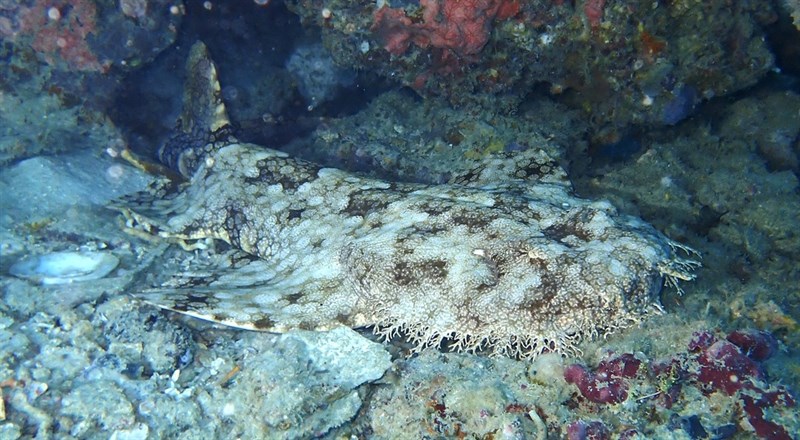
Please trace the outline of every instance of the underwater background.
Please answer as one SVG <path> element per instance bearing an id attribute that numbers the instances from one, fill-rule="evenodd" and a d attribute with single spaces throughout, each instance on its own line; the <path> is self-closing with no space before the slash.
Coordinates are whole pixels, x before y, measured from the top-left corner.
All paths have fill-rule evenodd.
<path id="1" fill-rule="evenodd" d="M 488 0 L 277 0 L 205 1 L 183 0 L 0 0 L 0 439 L 35 438 L 259 438 L 698 439 L 799 439 L 800 337 L 800 4 L 795 0 L 752 1 Z M 263 333 L 232 329 L 159 309 L 131 296 L 166 264 L 169 244 L 126 232 L 125 222 L 107 205 L 154 182 L 157 167 L 131 164 L 153 163 L 180 118 L 189 48 L 202 40 L 217 66 L 223 98 L 238 138 L 320 164 L 394 182 L 443 184 L 468 163 L 543 149 L 565 169 L 578 197 L 610 201 L 620 212 L 643 219 L 672 240 L 697 251 L 703 261 L 694 279 L 661 291 L 662 312 L 582 342 L 578 353 L 545 353 L 528 360 L 449 350 L 447 342 L 416 354 L 402 335 L 385 342 L 368 328 Z"/>

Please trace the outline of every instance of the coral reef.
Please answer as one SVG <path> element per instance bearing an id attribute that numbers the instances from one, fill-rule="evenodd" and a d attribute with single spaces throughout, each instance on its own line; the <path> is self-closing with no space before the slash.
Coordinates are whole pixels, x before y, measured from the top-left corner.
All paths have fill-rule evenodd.
<path id="1" fill-rule="evenodd" d="M 395 55 L 402 55 L 412 43 L 422 48 L 430 47 L 450 51 L 440 52 L 440 63 L 445 64 L 447 60 L 454 62 L 452 55 L 461 58 L 478 54 L 487 43 L 495 20 L 505 20 L 519 12 L 519 3 L 515 0 L 421 0 L 422 14 L 421 22 L 416 23 L 409 18 L 404 10 L 383 6 L 376 11 L 372 29 L 384 43 L 384 49 Z"/>
<path id="2" fill-rule="evenodd" d="M 286 64 L 286 69 L 293 77 L 301 94 L 306 101 L 309 110 L 333 98 L 342 86 L 350 85 L 354 81 L 355 73 L 336 66 L 327 51 L 319 44 L 298 47 L 289 58 Z"/>
<path id="3" fill-rule="evenodd" d="M 674 2 L 663 6 L 645 1 L 623 2 L 614 1 L 556 2 L 549 0 L 504 1 L 496 0 L 403 2 L 394 7 L 379 3 L 311 0 L 287 0 L 289 8 L 300 15 L 305 26 L 320 29 L 323 41 L 340 65 L 371 70 L 411 86 L 424 96 L 444 95 L 456 107 L 472 101 L 494 109 L 498 99 L 519 99 L 528 92 L 547 90 L 559 100 L 586 113 L 598 143 L 611 143 L 627 126 L 643 124 L 657 126 L 681 122 L 695 111 L 696 105 L 712 97 L 725 96 L 754 84 L 774 66 L 761 27 L 777 19 L 769 3 L 743 3 L 732 9 L 721 0 L 700 3 Z M 324 8 L 332 13 L 326 20 L 320 14 Z"/>
<path id="4" fill-rule="evenodd" d="M 571 365 L 565 369 L 564 377 L 567 382 L 576 385 L 584 397 L 595 403 L 607 403 L 614 404 L 619 403 L 627 399 L 628 395 L 627 387 L 624 379 L 637 376 L 641 361 L 635 358 L 632 354 L 627 353 L 601 361 L 594 372 L 590 372 L 585 366 L 577 364 Z"/>
<path id="5" fill-rule="evenodd" d="M 14 93 L 0 92 L 0 121 L 4 128 L 0 136 L 0 164 L 7 164 L 24 158 L 46 153 L 61 153 L 82 148 L 87 144 L 98 145 L 105 145 L 110 148 L 118 147 L 123 143 L 121 134 L 103 113 L 91 108 L 75 104 L 72 100 L 73 96 L 56 86 L 52 86 L 51 93 L 43 93 L 40 88 L 47 87 L 43 77 L 16 83 Z"/>
<path id="6" fill-rule="evenodd" d="M 630 353 L 617 354 L 609 353 L 593 371 L 580 364 L 573 364 L 564 369 L 564 379 L 578 388 L 582 397 L 595 404 L 619 405 L 629 399 L 631 390 L 636 389 L 637 399 L 650 401 L 656 405 L 679 413 L 689 406 L 693 393 L 690 389 L 699 391 L 708 399 L 719 399 L 718 393 L 728 397 L 731 404 L 737 407 L 743 419 L 741 425 L 749 427 L 760 439 L 791 440 L 790 432 L 797 427 L 786 415 L 795 408 L 795 399 L 785 387 L 770 385 L 760 362 L 767 360 L 776 350 L 777 342 L 770 333 L 752 330 L 730 332 L 724 340 L 718 340 L 714 334 L 704 331 L 696 332 L 688 343 L 686 351 L 661 360 L 645 363 Z M 570 426 L 570 435 L 575 432 L 575 438 L 591 438 L 590 429 L 592 425 L 577 421 Z M 705 431 L 699 417 L 691 416 L 678 426 L 687 431 Z M 597 438 L 608 438 L 607 434 L 596 434 Z M 652 388 L 656 392 L 641 395 Z"/>
<path id="7" fill-rule="evenodd" d="M 33 35 L 31 47 L 50 64 L 54 65 L 61 61 L 66 64 L 66 69 L 82 71 L 104 71 L 108 69 L 108 65 L 100 62 L 88 45 L 87 37 L 98 32 L 96 28 L 97 10 L 94 2 L 82 0 L 70 0 L 55 3 L 47 0 L 38 0 L 29 8 L 23 8 L 19 13 L 20 27 L 18 31 L 20 35 Z"/>
<path id="8" fill-rule="evenodd" d="M 671 132 L 665 140 L 659 132 L 641 137 L 646 150 L 627 162 L 604 166 L 593 163 L 583 172 L 573 166 L 573 172 L 587 176 L 576 180 L 577 190 L 588 195 L 606 194 L 625 211 L 641 215 L 669 234 L 704 250 L 704 275 L 697 281 L 701 287 L 695 295 L 679 298 L 664 297 L 666 307 L 677 307 L 686 315 L 698 318 L 703 314 L 731 323 L 731 328 L 755 327 L 773 332 L 793 347 L 800 347 L 797 326 L 800 273 L 795 263 L 800 257 L 800 237 L 795 233 L 800 204 L 797 194 L 800 182 L 792 170 L 800 152 L 800 118 L 800 97 L 793 91 L 758 90 L 753 94 L 729 105 L 720 111 L 687 123 L 683 129 Z"/>
<path id="9" fill-rule="evenodd" d="M 689 350 L 697 356 L 689 358 L 689 362 L 695 361 L 699 368 L 694 370 L 687 369 L 677 374 L 687 374 L 693 380 L 707 393 L 721 391 L 730 396 L 734 396 L 746 416 L 748 422 L 756 434 L 762 438 L 791 440 L 788 429 L 766 415 L 765 411 L 775 415 L 782 408 L 795 407 L 795 399 L 784 387 L 772 387 L 768 384 L 766 376 L 757 361 L 766 360 L 775 350 L 776 342 L 769 333 L 750 331 L 738 331 L 727 335 L 727 341 L 717 341 L 710 333 L 698 333 L 689 345 Z"/>
<path id="10" fill-rule="evenodd" d="M 39 0 L 24 0 L 0 12 L 0 36 L 11 41 L 22 49 L 30 47 L 40 59 L 59 70 L 77 72 L 108 72 L 110 68 L 131 69 L 151 60 L 173 40 L 182 15 L 182 7 L 165 0 L 150 1 L 148 10 L 147 3 L 139 1 Z"/>
<path id="11" fill-rule="evenodd" d="M 600 26 L 603 15 L 603 9 L 605 6 L 605 0 L 589 0 L 584 2 L 583 7 L 583 11 L 587 21 L 592 29 L 596 29 Z"/>
<path id="12" fill-rule="evenodd" d="M 84 138 L 91 138 L 93 142 L 121 143 L 121 136 L 105 114 L 123 75 L 146 65 L 174 41 L 182 16 L 182 8 L 174 2 L 167 0 L 150 1 L 148 11 L 135 8 L 136 1 L 88 0 L 23 0 L 4 3 L 0 9 L 0 33 L 3 61 L 0 65 L 0 119 L 6 129 L 0 136 L 0 163 L 6 163 L 43 152 L 62 152 L 80 148 Z"/>
<path id="13" fill-rule="evenodd" d="M 382 94 L 356 115 L 327 120 L 308 136 L 283 146 L 283 150 L 299 157 L 328 165 L 364 173 L 374 177 L 399 181 L 438 184 L 448 181 L 453 175 L 465 173 L 478 162 L 493 154 L 521 152 L 535 148 L 545 149 L 547 153 L 562 163 L 563 152 L 568 150 L 583 151 L 585 144 L 578 135 L 587 128 L 575 111 L 546 100 L 530 103 L 529 108 L 512 116 L 503 114 L 480 114 L 480 108 L 471 107 L 456 111 L 440 100 L 432 99 L 421 102 L 409 93 L 391 91 Z"/>

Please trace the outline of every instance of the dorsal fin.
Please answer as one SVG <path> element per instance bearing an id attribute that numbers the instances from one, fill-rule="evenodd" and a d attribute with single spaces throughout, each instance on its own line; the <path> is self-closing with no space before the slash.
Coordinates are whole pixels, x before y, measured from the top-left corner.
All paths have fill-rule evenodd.
<path id="1" fill-rule="evenodd" d="M 183 96 L 183 109 L 174 133 L 159 150 L 159 159 L 163 163 L 187 178 L 191 178 L 198 165 L 205 159 L 206 155 L 224 146 L 235 142 L 226 108 L 221 96 L 221 89 L 215 64 L 211 59 L 204 43 L 198 40 L 191 48 L 186 64 L 186 77 Z"/>

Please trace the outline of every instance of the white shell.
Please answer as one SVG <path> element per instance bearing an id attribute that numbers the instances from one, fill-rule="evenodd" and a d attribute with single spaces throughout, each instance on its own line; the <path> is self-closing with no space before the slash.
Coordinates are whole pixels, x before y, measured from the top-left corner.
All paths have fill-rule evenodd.
<path id="1" fill-rule="evenodd" d="M 49 285 L 84 281 L 102 278 L 110 273 L 119 263 L 119 259 L 110 253 L 98 252 L 57 252 L 48 254 L 26 258 L 14 264 L 9 270 L 12 275 Z"/>

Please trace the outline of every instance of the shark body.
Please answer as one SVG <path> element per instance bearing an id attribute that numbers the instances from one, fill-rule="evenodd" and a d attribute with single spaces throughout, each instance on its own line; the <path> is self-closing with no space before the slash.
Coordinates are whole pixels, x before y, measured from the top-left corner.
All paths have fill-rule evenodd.
<path id="1" fill-rule="evenodd" d="M 695 261 L 678 258 L 675 244 L 642 220 L 618 213 L 609 203 L 576 198 L 562 168 L 543 151 L 535 150 L 490 158 L 442 185 L 388 182 L 317 165 L 262 146 L 239 142 L 226 132 L 227 120 L 214 67 L 201 43 L 192 48 L 181 133 L 160 151 L 162 162 L 185 177 L 184 183 L 163 181 L 116 204 L 132 230 L 180 243 L 162 263 L 161 272 L 134 295 L 161 307 L 234 327 L 274 332 L 302 329 L 327 330 L 338 326 L 369 327 L 388 337 L 402 332 L 421 349 L 449 340 L 453 350 L 487 349 L 495 354 L 528 357 L 547 351 L 571 352 L 579 340 L 631 324 L 646 314 L 660 311 L 659 296 L 665 283 L 691 279 Z M 207 248 L 210 240 L 228 243 L 227 251 L 191 253 L 182 249 Z"/>

